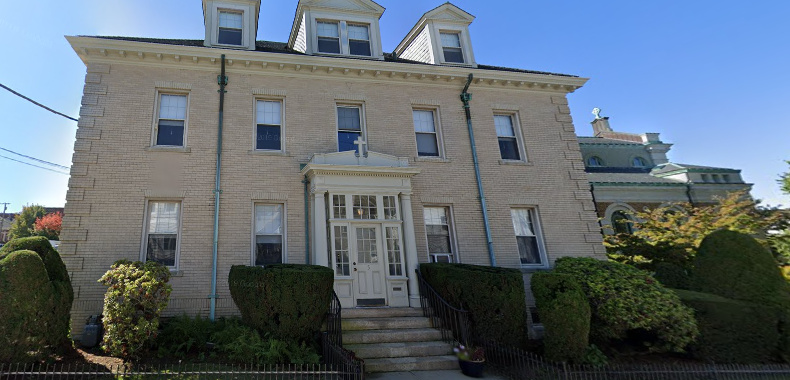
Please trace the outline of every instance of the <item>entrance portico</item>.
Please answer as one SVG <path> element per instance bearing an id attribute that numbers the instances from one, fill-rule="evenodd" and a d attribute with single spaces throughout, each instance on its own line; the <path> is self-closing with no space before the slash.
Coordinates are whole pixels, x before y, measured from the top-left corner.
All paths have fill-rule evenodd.
<path id="1" fill-rule="evenodd" d="M 315 154 L 301 172 L 309 180 L 312 197 L 311 208 L 312 252 L 313 264 L 333 267 L 335 274 L 335 290 L 343 307 L 372 306 L 415 307 L 419 305 L 418 287 L 414 273 L 418 265 L 411 202 L 411 177 L 419 173 L 420 169 L 409 166 L 408 159 L 372 152 L 361 155 L 353 151 L 335 153 Z"/>

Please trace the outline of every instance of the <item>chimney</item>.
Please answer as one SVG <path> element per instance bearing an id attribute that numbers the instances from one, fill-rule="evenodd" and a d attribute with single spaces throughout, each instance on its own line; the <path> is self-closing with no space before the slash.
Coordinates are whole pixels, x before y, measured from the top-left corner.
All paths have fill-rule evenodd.
<path id="1" fill-rule="evenodd" d="M 599 137 L 607 132 L 614 132 L 610 126 L 609 121 L 609 117 L 598 117 L 593 121 L 591 122 L 594 132 L 594 136 Z"/>

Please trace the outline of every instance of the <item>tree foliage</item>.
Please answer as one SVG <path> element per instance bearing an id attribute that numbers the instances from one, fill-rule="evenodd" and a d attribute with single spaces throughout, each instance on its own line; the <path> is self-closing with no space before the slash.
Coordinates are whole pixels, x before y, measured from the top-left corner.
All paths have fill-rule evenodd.
<path id="1" fill-rule="evenodd" d="M 62 229 L 62 222 L 63 214 L 58 212 L 48 214 L 36 219 L 34 223 L 34 235 L 39 236 L 43 236 L 50 240 L 59 240 L 59 235 Z"/>
<path id="2" fill-rule="evenodd" d="M 24 207 L 21 213 L 16 216 L 9 230 L 9 240 L 25 237 L 34 236 L 34 224 L 37 219 L 43 217 L 46 213 L 44 207 L 39 205 L 30 206 Z"/>
<path id="3" fill-rule="evenodd" d="M 783 192 L 786 194 L 790 195 L 790 171 L 781 174 L 779 179 L 778 181 Z M 786 163 L 790 165 L 790 161 L 786 161 Z"/>

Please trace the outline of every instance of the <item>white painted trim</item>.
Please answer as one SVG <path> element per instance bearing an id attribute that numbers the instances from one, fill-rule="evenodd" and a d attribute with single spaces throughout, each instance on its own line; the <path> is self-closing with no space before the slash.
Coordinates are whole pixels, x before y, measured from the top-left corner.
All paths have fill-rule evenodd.
<path id="1" fill-rule="evenodd" d="M 252 200 L 251 234 L 251 247 L 250 266 L 255 266 L 256 243 L 255 218 L 255 211 L 256 205 L 282 205 L 283 209 L 282 224 L 282 234 L 281 263 L 288 263 L 287 234 L 287 226 L 288 214 L 287 201 L 270 201 Z"/>
<path id="2" fill-rule="evenodd" d="M 274 153 L 287 154 L 286 140 L 286 101 L 285 97 L 279 96 L 253 96 L 253 125 L 252 132 L 253 136 L 252 141 L 252 152 L 259 153 Z M 273 149 L 257 149 L 257 115 L 258 111 L 257 107 L 258 101 L 280 102 L 280 149 L 275 150 Z"/>
<path id="3" fill-rule="evenodd" d="M 156 91 L 153 115 L 153 123 L 151 131 L 150 149 L 162 148 L 166 149 L 170 148 L 177 149 L 189 149 L 188 142 L 188 131 L 190 107 L 190 91 L 182 91 L 156 88 Z M 162 95 L 171 95 L 186 96 L 187 99 L 185 113 L 183 137 L 181 146 L 157 145 L 157 134 L 160 110 L 160 103 Z"/>
<path id="4" fill-rule="evenodd" d="M 534 231 L 542 263 L 540 264 L 519 264 L 522 269 L 548 268 L 549 266 L 548 254 L 544 236 L 543 235 L 542 224 L 537 205 L 519 205 L 517 206 L 511 206 L 508 211 L 511 218 L 511 225 L 514 230 L 514 237 L 517 247 L 518 243 L 517 235 L 515 235 L 515 227 L 513 224 L 511 210 L 516 209 L 527 209 L 532 219 Z M 520 254 L 517 248 L 516 253 L 517 257 L 520 263 Z"/>

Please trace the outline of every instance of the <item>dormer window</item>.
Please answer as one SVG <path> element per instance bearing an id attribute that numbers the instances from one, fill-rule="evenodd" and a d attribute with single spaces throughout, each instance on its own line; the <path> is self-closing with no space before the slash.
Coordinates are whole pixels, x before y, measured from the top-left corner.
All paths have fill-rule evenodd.
<path id="1" fill-rule="evenodd" d="M 441 32 L 440 35 L 444 58 L 445 62 L 452 63 L 464 63 L 463 52 L 461 46 L 460 33 Z"/>
<path id="2" fill-rule="evenodd" d="M 349 24 L 348 25 L 348 32 L 349 50 L 351 55 L 367 56 L 371 56 L 370 40 L 368 25 Z"/>
<path id="3" fill-rule="evenodd" d="M 340 54 L 340 42 L 339 23 L 335 22 L 327 22 L 319 21 L 317 24 L 318 48 L 318 52 L 327 53 Z"/>
<path id="4" fill-rule="evenodd" d="M 218 44 L 235 45 L 242 45 L 243 14 L 241 12 L 219 11 Z"/>

